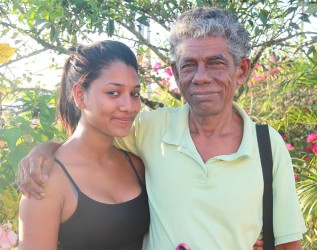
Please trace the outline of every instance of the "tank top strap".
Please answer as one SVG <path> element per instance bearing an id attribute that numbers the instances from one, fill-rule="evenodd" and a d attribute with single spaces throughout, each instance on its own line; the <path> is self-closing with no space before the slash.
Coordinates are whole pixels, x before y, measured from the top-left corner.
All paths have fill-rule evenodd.
<path id="1" fill-rule="evenodd" d="M 137 177 L 139 182 L 143 188 L 144 186 L 145 188 L 145 185 L 141 178 L 140 177 L 133 163 L 131 158 L 127 152 L 123 150 L 121 150 L 124 154 L 130 165 Z"/>
<path id="2" fill-rule="evenodd" d="M 80 191 L 80 190 L 73 179 L 69 173 L 66 168 L 61 161 L 54 157 L 55 162 L 57 162 L 60 166 L 66 175 L 75 194 L 78 199 L 78 194 Z"/>

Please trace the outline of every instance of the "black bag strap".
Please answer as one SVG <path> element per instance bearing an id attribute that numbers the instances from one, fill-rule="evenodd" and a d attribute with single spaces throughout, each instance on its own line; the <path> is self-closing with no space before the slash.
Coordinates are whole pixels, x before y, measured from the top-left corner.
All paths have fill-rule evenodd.
<path id="1" fill-rule="evenodd" d="M 258 145 L 260 156 L 262 168 L 264 183 L 263 206 L 263 234 L 264 250 L 270 250 L 275 249 L 275 242 L 273 228 L 273 189 L 272 184 L 273 180 L 272 173 L 273 167 L 273 163 L 271 145 L 268 126 L 266 125 L 261 125 L 257 124 L 256 126 Z"/>

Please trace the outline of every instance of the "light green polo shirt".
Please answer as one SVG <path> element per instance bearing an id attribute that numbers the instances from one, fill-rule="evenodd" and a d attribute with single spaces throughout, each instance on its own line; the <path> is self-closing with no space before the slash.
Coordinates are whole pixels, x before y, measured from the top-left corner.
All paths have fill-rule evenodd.
<path id="1" fill-rule="evenodd" d="M 129 136 L 117 141 L 118 146 L 135 154 L 142 158 L 146 168 L 146 183 L 149 201 L 151 219 L 149 232 L 144 241 L 143 250 L 174 250 L 179 243 L 186 243 L 194 250 L 206 249 L 225 250 L 244 250 L 251 249 L 260 234 L 262 226 L 262 210 L 263 178 L 256 137 L 255 125 L 243 110 L 234 103 L 234 107 L 243 119 L 244 127 L 242 143 L 236 153 L 229 155 L 220 155 L 210 159 L 205 164 L 196 149 L 189 132 L 188 121 L 189 105 L 179 108 L 164 108 L 149 112 L 142 112 L 137 118 Z M 276 239 L 276 245 L 301 239 L 303 234 L 306 230 L 295 189 L 294 175 L 290 156 L 284 142 L 281 137 L 274 129 L 270 128 L 270 133 L 273 155 L 274 232 Z"/>

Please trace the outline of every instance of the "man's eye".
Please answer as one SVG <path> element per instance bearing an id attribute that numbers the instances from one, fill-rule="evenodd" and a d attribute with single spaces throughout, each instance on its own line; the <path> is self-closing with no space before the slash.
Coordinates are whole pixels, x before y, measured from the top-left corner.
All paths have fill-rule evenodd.
<path id="1" fill-rule="evenodd" d="M 119 92 L 117 91 L 109 91 L 105 93 L 109 94 L 107 95 L 118 96 L 119 96 Z"/>
<path id="2" fill-rule="evenodd" d="M 183 69 L 193 67 L 195 66 L 194 63 L 189 63 L 181 65 L 181 69 Z"/>
<path id="3" fill-rule="evenodd" d="M 212 65 L 219 65 L 224 64 L 220 61 L 210 61 L 209 64 Z"/>
<path id="4" fill-rule="evenodd" d="M 136 98 L 140 97 L 140 92 L 133 92 L 130 94 L 134 97 L 138 97 Z"/>

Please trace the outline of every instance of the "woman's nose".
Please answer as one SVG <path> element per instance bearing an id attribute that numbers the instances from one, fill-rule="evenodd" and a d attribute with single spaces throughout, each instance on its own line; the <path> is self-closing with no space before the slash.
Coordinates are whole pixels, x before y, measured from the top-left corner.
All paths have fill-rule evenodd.
<path id="1" fill-rule="evenodd" d="M 138 111 L 138 105 L 140 101 L 138 100 L 134 100 L 136 99 L 131 96 L 130 95 L 128 96 L 123 97 L 121 101 L 120 102 L 119 107 L 119 111 L 126 112 L 133 112 Z"/>

